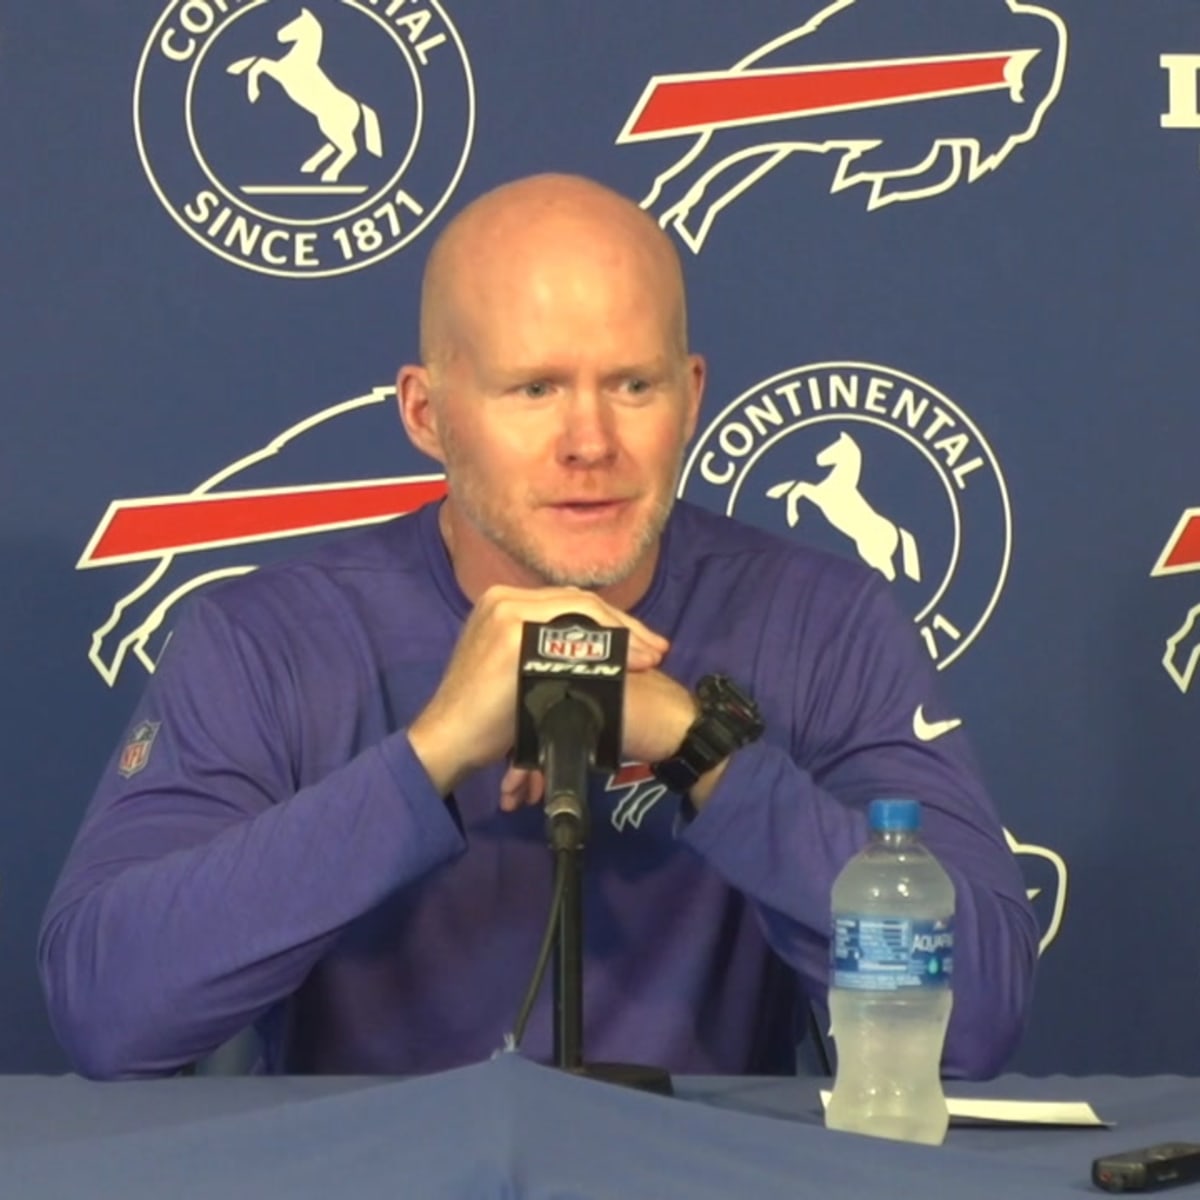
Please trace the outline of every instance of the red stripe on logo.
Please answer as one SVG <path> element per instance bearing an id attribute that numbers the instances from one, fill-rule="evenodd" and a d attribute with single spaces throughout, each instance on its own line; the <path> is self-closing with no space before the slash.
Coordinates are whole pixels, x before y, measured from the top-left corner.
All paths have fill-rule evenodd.
<path id="1" fill-rule="evenodd" d="M 186 549 L 194 550 L 355 525 L 402 515 L 444 495 L 446 488 L 443 478 L 340 485 L 327 488 L 263 491 L 232 496 L 216 493 L 174 498 L 160 502 L 125 501 L 116 503 L 87 558 L 88 565 L 115 559 L 144 558 Z"/>
<path id="2" fill-rule="evenodd" d="M 610 777 L 606 790 L 635 785 L 654 777 L 652 769 L 649 764 L 635 763 L 626 763 Z"/>
<path id="3" fill-rule="evenodd" d="M 1186 570 L 1200 567 L 1200 515 L 1194 515 L 1185 522 L 1172 543 L 1164 555 L 1160 570 Z"/>
<path id="4" fill-rule="evenodd" d="M 700 79 L 663 79 L 656 83 L 628 136 L 644 136 L 700 126 L 734 125 L 774 117 L 813 115 L 823 111 L 884 105 L 951 94 L 1009 87 L 1005 71 L 1018 52 L 1004 52 L 993 55 L 911 62 L 839 65 L 785 72 L 732 72 L 725 76 Z"/>

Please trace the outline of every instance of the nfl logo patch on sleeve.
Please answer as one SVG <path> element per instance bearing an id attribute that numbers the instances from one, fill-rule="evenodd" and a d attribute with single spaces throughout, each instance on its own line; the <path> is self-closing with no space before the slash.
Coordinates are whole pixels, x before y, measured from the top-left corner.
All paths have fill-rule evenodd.
<path id="1" fill-rule="evenodd" d="M 118 771 L 123 777 L 128 778 L 143 770 L 148 762 L 151 749 L 161 723 L 157 722 L 143 721 L 136 726 L 122 750 L 118 764 Z"/>

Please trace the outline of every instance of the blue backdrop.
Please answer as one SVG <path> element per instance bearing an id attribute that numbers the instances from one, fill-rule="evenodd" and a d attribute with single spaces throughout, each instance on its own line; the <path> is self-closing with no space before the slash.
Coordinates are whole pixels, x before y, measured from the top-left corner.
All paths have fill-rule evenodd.
<path id="1" fill-rule="evenodd" d="M 61 1070 L 33 970 L 36 923 L 86 802 L 185 595 L 213 580 L 301 550 L 326 532 L 405 511 L 437 493 L 440 481 L 404 441 L 389 388 L 399 362 L 414 359 L 418 282 L 430 241 L 467 199 L 506 179 L 546 169 L 586 172 L 639 200 L 677 239 L 691 291 L 692 342 L 711 362 L 704 418 L 680 490 L 703 504 L 864 559 L 894 582 L 978 751 L 1046 931 L 1034 1021 L 1014 1066 L 1031 1071 L 1200 1072 L 1193 1010 L 1200 937 L 1189 848 L 1200 834 L 1195 779 L 1200 606 L 1200 506 L 1196 280 L 1200 274 L 1200 12 L 1194 0 L 796 0 L 490 3 L 485 0 L 139 0 L 135 3 L 10 5 L 0 19 L 0 209 L 3 213 L 3 471 L 5 780 L 0 858 L 0 1070 Z"/>

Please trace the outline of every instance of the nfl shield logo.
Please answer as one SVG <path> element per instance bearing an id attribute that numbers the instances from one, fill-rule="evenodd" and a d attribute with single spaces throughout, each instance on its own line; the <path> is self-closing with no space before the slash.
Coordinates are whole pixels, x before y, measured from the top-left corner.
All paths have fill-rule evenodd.
<path id="1" fill-rule="evenodd" d="M 546 627 L 539 630 L 539 655 L 544 658 L 570 662 L 581 661 L 598 662 L 608 660 L 611 650 L 611 632 L 603 629 L 588 629 L 580 625 L 561 627 Z"/>
<path id="2" fill-rule="evenodd" d="M 161 723 L 144 721 L 135 728 L 121 753 L 118 765 L 118 771 L 123 777 L 128 778 L 141 771 L 147 764 L 151 748 Z"/>

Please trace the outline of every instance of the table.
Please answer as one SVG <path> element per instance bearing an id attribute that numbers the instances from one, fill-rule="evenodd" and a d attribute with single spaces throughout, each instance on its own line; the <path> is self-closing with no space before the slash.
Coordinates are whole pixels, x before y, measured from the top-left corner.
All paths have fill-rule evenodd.
<path id="1" fill-rule="evenodd" d="M 1006 1077 L 984 1084 L 951 1084 L 951 1094 L 1089 1101 L 1116 1129 L 952 1127 L 944 1147 L 911 1146 L 824 1130 L 816 1079 L 675 1077 L 675 1099 L 582 1080 L 507 1054 L 486 1062 L 425 1078 L 207 1077 L 100 1084 L 73 1077 L 0 1077 L 0 1195 L 28 1200 L 121 1196 L 136 1200 L 250 1200 L 371 1200 L 378 1198 L 594 1197 L 598 1200 L 744 1198 L 953 1196 L 957 1200 L 1094 1195 L 1087 1174 L 1092 1157 L 1159 1141 L 1200 1139 L 1200 1078 Z"/>

